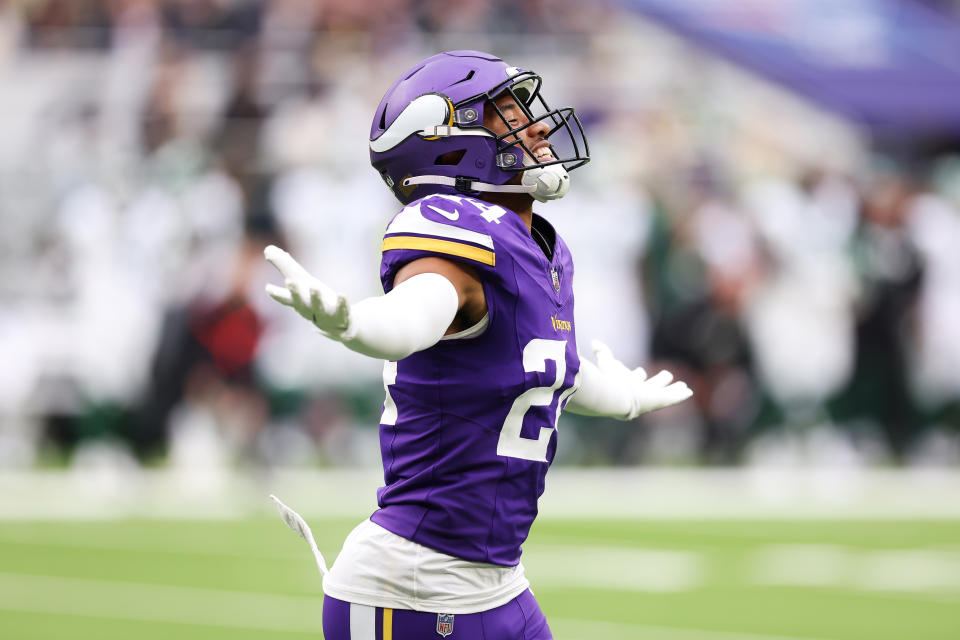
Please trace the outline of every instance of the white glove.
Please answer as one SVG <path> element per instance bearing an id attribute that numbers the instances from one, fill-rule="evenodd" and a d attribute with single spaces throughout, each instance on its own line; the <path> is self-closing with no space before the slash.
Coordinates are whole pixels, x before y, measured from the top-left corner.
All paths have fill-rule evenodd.
<path id="1" fill-rule="evenodd" d="M 277 302 L 293 308 L 303 317 L 310 321 L 329 337 L 340 340 L 350 327 L 350 306 L 345 296 L 337 292 L 313 276 L 294 259 L 290 254 L 271 244 L 263 250 L 265 258 L 278 269 L 285 279 L 285 286 L 281 287 L 271 284 L 266 284 L 266 292 Z"/>
<path id="2" fill-rule="evenodd" d="M 649 379 L 642 367 L 631 370 L 614 357 L 608 346 L 598 340 L 593 340 L 591 344 L 597 363 L 597 367 L 604 376 L 621 382 L 630 395 L 631 406 L 626 418 L 630 420 L 644 413 L 676 404 L 692 396 L 692 392 L 683 380 L 671 383 L 673 375 L 664 369 Z"/>
<path id="3" fill-rule="evenodd" d="M 285 287 L 267 284 L 266 291 L 275 300 L 294 309 L 303 317 L 318 327 L 324 335 L 340 342 L 353 351 L 379 359 L 399 360 L 413 353 L 430 347 L 440 340 L 455 318 L 459 305 L 458 291 L 447 278 L 437 273 L 420 273 L 398 284 L 386 295 L 367 298 L 351 305 L 344 296 L 310 274 L 287 253 L 272 244 L 264 250 L 264 256 L 285 276 Z"/>
<path id="4" fill-rule="evenodd" d="M 614 357 L 610 349 L 597 339 L 591 343 L 597 363 L 581 358 L 580 387 L 570 398 L 566 408 L 573 413 L 608 416 L 630 421 L 640 414 L 676 404 L 692 396 L 692 392 L 682 380 L 671 383 L 673 376 L 665 370 L 648 379 L 643 368 L 631 370 Z"/>

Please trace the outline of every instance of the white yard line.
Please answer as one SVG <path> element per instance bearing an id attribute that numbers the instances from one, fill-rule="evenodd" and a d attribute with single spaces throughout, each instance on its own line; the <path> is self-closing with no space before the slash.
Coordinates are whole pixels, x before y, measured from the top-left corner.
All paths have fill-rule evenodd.
<path id="1" fill-rule="evenodd" d="M 522 556 L 528 577 L 535 586 L 568 586 L 642 592 L 680 592 L 695 589 L 704 583 L 707 571 L 706 562 L 702 552 L 667 550 L 631 547 L 539 545 Z"/>
<path id="2" fill-rule="evenodd" d="M 759 546 L 744 554 L 738 579 L 753 585 L 844 589 L 881 595 L 921 597 L 938 601 L 955 602 L 960 600 L 960 549 L 869 549 L 831 544 L 776 544 Z M 669 550 L 622 545 L 556 544 L 540 540 L 529 546 L 523 557 L 528 576 L 535 586 L 554 587 L 599 588 L 623 591 L 664 593 L 690 591 L 718 579 L 712 572 L 708 555 L 699 550 Z M 161 546 L 154 541 L 148 543 L 132 538 L 120 543 L 88 539 L 66 539 L 50 537 L 44 540 L 27 540 L 0 532 L 0 545 L 65 548 L 164 554 L 184 558 L 202 556 L 284 561 L 307 561 L 298 545 L 292 544 L 288 552 L 271 552 L 266 549 L 232 551 L 197 545 L 191 549 Z M 335 559 L 337 549 L 323 549 L 330 560 Z"/>
<path id="3" fill-rule="evenodd" d="M 182 624 L 282 632 L 321 633 L 321 598 L 203 588 L 10 573 L 0 573 L 0 610 Z M 567 640 L 592 640 L 598 637 L 611 640 L 830 640 L 819 638 L 691 629 L 564 618 L 556 618 L 550 622 L 555 632 Z"/>
<path id="4" fill-rule="evenodd" d="M 556 618 L 548 621 L 554 634 L 566 640 L 594 640 L 599 637 L 605 640 L 831 640 L 825 637 L 771 635 L 743 632 L 718 631 L 647 625 L 563 618 Z"/>
<path id="5" fill-rule="evenodd" d="M 155 622 L 163 622 L 270 631 L 319 633 L 321 629 L 322 598 L 189 587 L 0 572 L 0 610 L 68 615 Z"/>
<path id="6" fill-rule="evenodd" d="M 707 567 L 703 554 L 697 551 L 650 549 L 633 546 L 593 545 L 559 545 L 547 543 L 540 544 L 523 555 L 523 561 L 529 577 L 538 585 L 555 586 L 590 587 L 642 592 L 677 592 L 690 590 L 701 586 L 706 578 Z M 187 549 L 161 546 L 155 541 L 144 542 L 133 537 L 123 542 L 73 538 L 66 539 L 49 536 L 40 540 L 27 540 L 0 532 L 0 545 L 44 547 L 166 554 L 183 557 L 202 556 L 288 561 L 307 558 L 292 538 L 288 553 L 270 553 L 263 549 L 246 552 L 224 550 L 208 547 Z M 321 549 L 333 561 L 338 549 Z"/>
<path id="7" fill-rule="evenodd" d="M 100 618 L 283 632 L 301 632 L 319 634 L 321 627 L 322 598 L 318 596 L 298 596 L 207 588 L 14 573 L 0 573 L 0 611 L 71 615 Z M 593 640 L 598 637 L 610 640 L 829 640 L 824 637 L 774 635 L 748 632 L 708 630 L 556 617 L 549 621 L 556 634 L 566 640 Z"/>
<path id="8" fill-rule="evenodd" d="M 639 548 L 635 545 L 566 545 L 546 543 L 539 544 L 522 557 L 529 575 L 537 584 L 555 586 L 592 587 L 643 592 L 676 592 L 689 590 L 702 585 L 706 569 L 703 554 L 696 551 Z M 40 548 L 48 547 L 162 554 L 181 557 L 202 556 L 276 560 L 307 559 L 293 537 L 286 552 L 271 552 L 265 548 L 232 551 L 194 544 L 189 548 L 183 548 L 180 541 L 172 541 L 167 545 L 156 539 L 145 540 L 135 537 L 113 540 L 69 537 L 50 531 L 38 539 L 0 530 L 0 545 L 14 545 Z M 339 548 L 321 549 L 331 560 L 335 559 Z M 278 529 L 284 525 L 277 519 Z"/>
<path id="9" fill-rule="evenodd" d="M 783 520 L 819 519 L 844 521 L 870 519 L 960 519 L 960 472 L 953 470 L 872 470 L 823 467 L 786 469 L 762 468 L 713 469 L 557 469 L 547 476 L 547 489 L 540 503 L 541 517 L 561 519 L 705 519 L 745 520 L 754 519 Z"/>
<path id="10" fill-rule="evenodd" d="M 877 519 L 960 519 L 960 470 L 761 469 L 696 469 L 692 470 L 556 468 L 547 477 L 548 488 L 539 506 L 542 519 L 771 519 L 786 520 L 809 519 L 840 520 Z M 267 497 L 272 492 L 307 517 L 365 517 L 376 508 L 375 493 L 383 477 L 377 469 L 338 470 L 284 471 L 265 477 L 230 471 L 182 472 L 163 470 L 143 470 L 131 473 L 64 471 L 0 471 L 0 520 L 109 519 L 132 517 L 155 518 L 229 519 L 269 513 L 273 508 Z"/>
<path id="11" fill-rule="evenodd" d="M 154 538 L 147 541 L 134 537 L 122 540 L 118 539 L 106 540 L 83 537 L 40 536 L 31 539 L 26 535 L 14 535 L 7 531 L 0 531 L 0 545 L 12 545 L 41 548 L 45 547 L 54 548 L 95 550 L 185 556 L 199 556 L 278 560 L 301 559 L 302 551 L 298 545 L 290 544 L 287 551 L 278 550 L 271 552 L 263 548 L 249 549 L 228 549 L 216 548 L 210 543 L 193 543 L 185 542 L 181 539 L 173 539 L 166 545 Z M 284 525 L 277 519 L 278 526 Z"/>
<path id="12" fill-rule="evenodd" d="M 747 579 L 756 584 L 777 586 L 838 587 L 853 590 L 892 594 L 911 593 L 937 595 L 947 601 L 960 599 L 960 552 L 941 549 L 865 549 L 834 545 L 791 544 L 787 545 L 769 545 L 758 548 L 748 560 Z"/>

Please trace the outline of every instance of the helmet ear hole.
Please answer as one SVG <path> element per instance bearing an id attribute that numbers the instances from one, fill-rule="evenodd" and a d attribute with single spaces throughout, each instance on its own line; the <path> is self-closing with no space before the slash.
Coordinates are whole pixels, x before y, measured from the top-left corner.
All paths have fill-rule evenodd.
<path id="1" fill-rule="evenodd" d="M 458 165 L 463 158 L 466 152 L 465 148 L 460 150 L 450 151 L 440 155 L 435 159 L 434 164 L 437 165 Z"/>

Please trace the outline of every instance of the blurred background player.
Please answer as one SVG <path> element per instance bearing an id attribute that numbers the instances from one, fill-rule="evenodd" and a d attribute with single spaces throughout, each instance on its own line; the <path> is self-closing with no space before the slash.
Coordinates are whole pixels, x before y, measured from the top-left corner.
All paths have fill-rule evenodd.
<path id="1" fill-rule="evenodd" d="M 386 359 L 383 375 L 386 398 L 380 421 L 380 442 L 386 485 L 378 491 L 379 510 L 352 531 L 324 584 L 324 636 L 329 640 L 416 639 L 454 634 L 456 638 L 540 639 L 552 637 L 519 561 L 557 445 L 556 422 L 562 410 L 625 419 L 690 398 L 690 390 L 664 370 L 648 379 L 643 369 L 629 370 L 602 343 L 594 343 L 596 364 L 578 356 L 575 332 L 572 259 L 565 243 L 546 220 L 533 212 L 533 203 L 563 198 L 570 186 L 569 171 L 589 161 L 587 142 L 572 108 L 551 109 L 540 93 L 541 77 L 479 51 L 449 51 L 431 57 L 403 73 L 382 99 L 374 117 L 370 139 L 371 163 L 404 206 L 384 233 L 380 275 L 385 294 L 353 303 L 308 273 L 285 252 L 270 245 L 264 254 L 285 276 L 285 286 L 267 285 L 269 294 L 315 324 L 323 334 L 364 355 Z"/>

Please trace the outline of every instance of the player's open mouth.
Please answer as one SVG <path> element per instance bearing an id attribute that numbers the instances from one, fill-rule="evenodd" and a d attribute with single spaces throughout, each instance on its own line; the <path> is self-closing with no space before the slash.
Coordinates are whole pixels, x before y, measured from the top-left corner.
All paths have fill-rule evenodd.
<path id="1" fill-rule="evenodd" d="M 542 162 L 554 161 L 556 159 L 553 155 L 551 146 L 547 143 L 542 143 L 532 150 L 532 151 L 537 161 Z"/>

